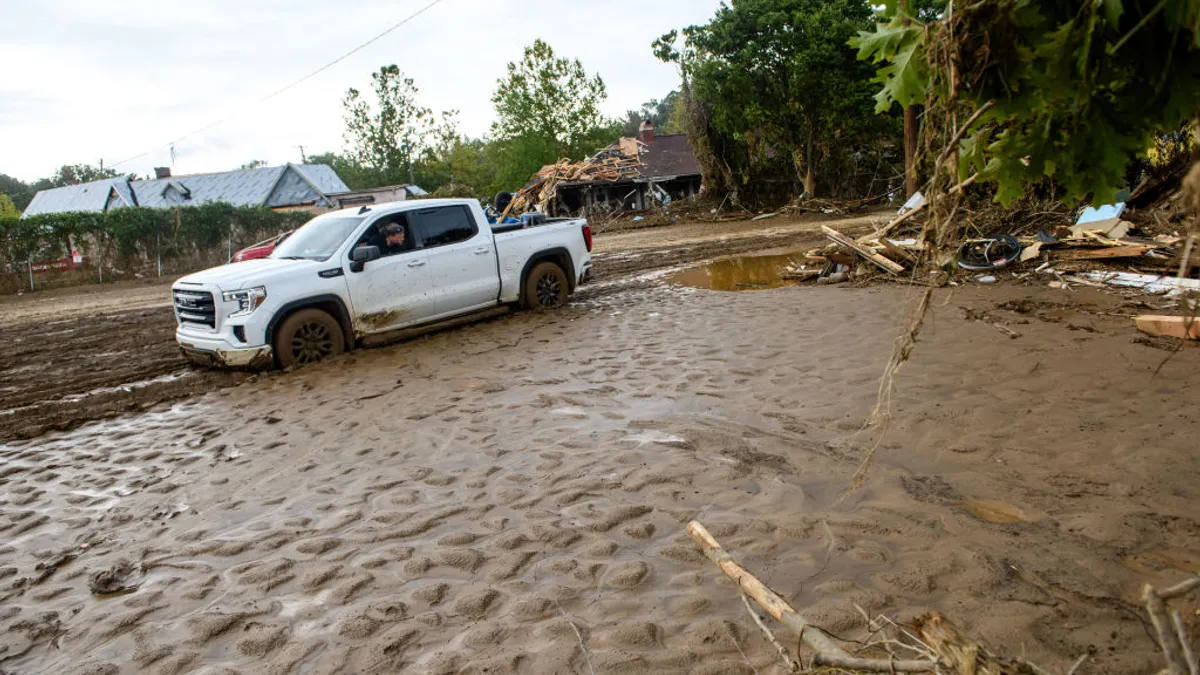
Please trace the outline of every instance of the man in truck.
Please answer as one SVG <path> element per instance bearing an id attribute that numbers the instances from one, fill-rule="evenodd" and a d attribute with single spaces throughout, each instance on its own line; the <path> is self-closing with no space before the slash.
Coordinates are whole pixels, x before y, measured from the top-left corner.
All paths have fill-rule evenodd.
<path id="1" fill-rule="evenodd" d="M 393 221 L 373 229 L 369 236 L 365 236 L 358 246 L 378 246 L 382 256 L 389 256 L 408 251 L 413 249 L 406 235 L 406 226 L 399 222 Z"/>
<path id="2" fill-rule="evenodd" d="M 410 250 L 412 248 L 407 243 L 405 226 L 397 222 L 393 222 L 383 227 L 384 240 L 383 255 L 392 255 Z"/>

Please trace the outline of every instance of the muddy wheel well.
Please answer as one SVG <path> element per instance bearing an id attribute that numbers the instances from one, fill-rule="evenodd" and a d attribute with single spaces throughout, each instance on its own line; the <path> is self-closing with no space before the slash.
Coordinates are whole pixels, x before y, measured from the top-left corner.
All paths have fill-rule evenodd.
<path id="1" fill-rule="evenodd" d="M 316 309 L 324 311 L 334 317 L 342 327 L 345 340 L 345 347 L 347 351 L 352 350 L 355 346 L 355 342 L 352 324 L 349 314 L 341 300 L 335 296 L 323 296 L 289 303 L 285 305 L 272 317 L 266 332 L 266 340 L 267 344 L 273 345 L 276 330 L 280 324 L 295 312 L 305 309 Z"/>
<path id="2" fill-rule="evenodd" d="M 520 276 L 521 300 L 524 301 L 524 290 L 528 276 L 534 267 L 543 262 L 552 262 L 558 265 L 566 274 L 570 291 L 574 292 L 577 280 L 570 252 L 563 248 L 557 248 L 543 251 L 533 255 L 527 262 Z"/>

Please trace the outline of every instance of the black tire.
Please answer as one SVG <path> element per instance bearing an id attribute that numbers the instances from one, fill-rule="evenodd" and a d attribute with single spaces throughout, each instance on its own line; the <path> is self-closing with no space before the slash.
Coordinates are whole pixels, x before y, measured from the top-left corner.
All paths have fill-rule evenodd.
<path id="1" fill-rule="evenodd" d="M 324 311 L 317 309 L 303 309 L 286 318 L 276 331 L 274 342 L 275 357 L 280 368 L 287 368 L 296 364 L 301 365 L 321 361 L 342 354 L 345 348 L 345 340 L 342 328 L 336 319 Z"/>
<path id="2" fill-rule="evenodd" d="M 522 298 L 524 309 L 538 311 L 560 307 L 566 304 L 570 293 L 569 281 L 566 274 L 558 264 L 551 262 L 543 262 L 534 266 L 525 280 Z"/>

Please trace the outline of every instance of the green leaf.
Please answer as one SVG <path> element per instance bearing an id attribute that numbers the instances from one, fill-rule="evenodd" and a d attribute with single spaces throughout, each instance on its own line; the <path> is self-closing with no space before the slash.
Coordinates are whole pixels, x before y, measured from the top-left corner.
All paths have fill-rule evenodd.
<path id="1" fill-rule="evenodd" d="M 905 26 L 897 20 L 887 24 L 875 24 L 875 32 L 861 31 L 848 41 L 849 45 L 859 50 L 858 59 L 863 60 L 870 60 L 875 63 L 893 58 L 913 36 L 914 33 L 920 33 L 920 29 L 909 26 Z"/>
<path id="2" fill-rule="evenodd" d="M 873 81 L 883 84 L 883 88 L 876 94 L 876 113 L 885 112 L 895 101 L 905 106 L 924 101 L 929 78 L 923 60 L 923 53 L 918 49 L 923 46 L 925 32 L 921 26 L 905 26 L 899 18 L 888 24 L 876 24 L 874 32 L 861 31 L 847 43 L 858 50 L 858 58 L 876 63 L 886 61 L 890 64 L 879 69 Z"/>
<path id="3" fill-rule="evenodd" d="M 889 109 L 894 101 L 905 107 L 925 100 L 929 79 L 922 60 L 914 57 L 918 46 L 918 41 L 912 40 L 891 58 L 891 65 L 880 69 L 875 81 L 883 83 L 883 89 L 875 95 L 877 101 L 876 112 L 881 113 Z"/>

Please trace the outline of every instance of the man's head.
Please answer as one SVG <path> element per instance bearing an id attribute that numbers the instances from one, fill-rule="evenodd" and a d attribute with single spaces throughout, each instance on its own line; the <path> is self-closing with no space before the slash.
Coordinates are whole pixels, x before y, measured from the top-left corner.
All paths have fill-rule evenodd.
<path id="1" fill-rule="evenodd" d="M 384 232 L 386 243 L 389 247 L 395 247 L 402 246 L 405 242 L 405 230 L 403 226 L 397 223 L 391 223 L 384 228 Z"/>

